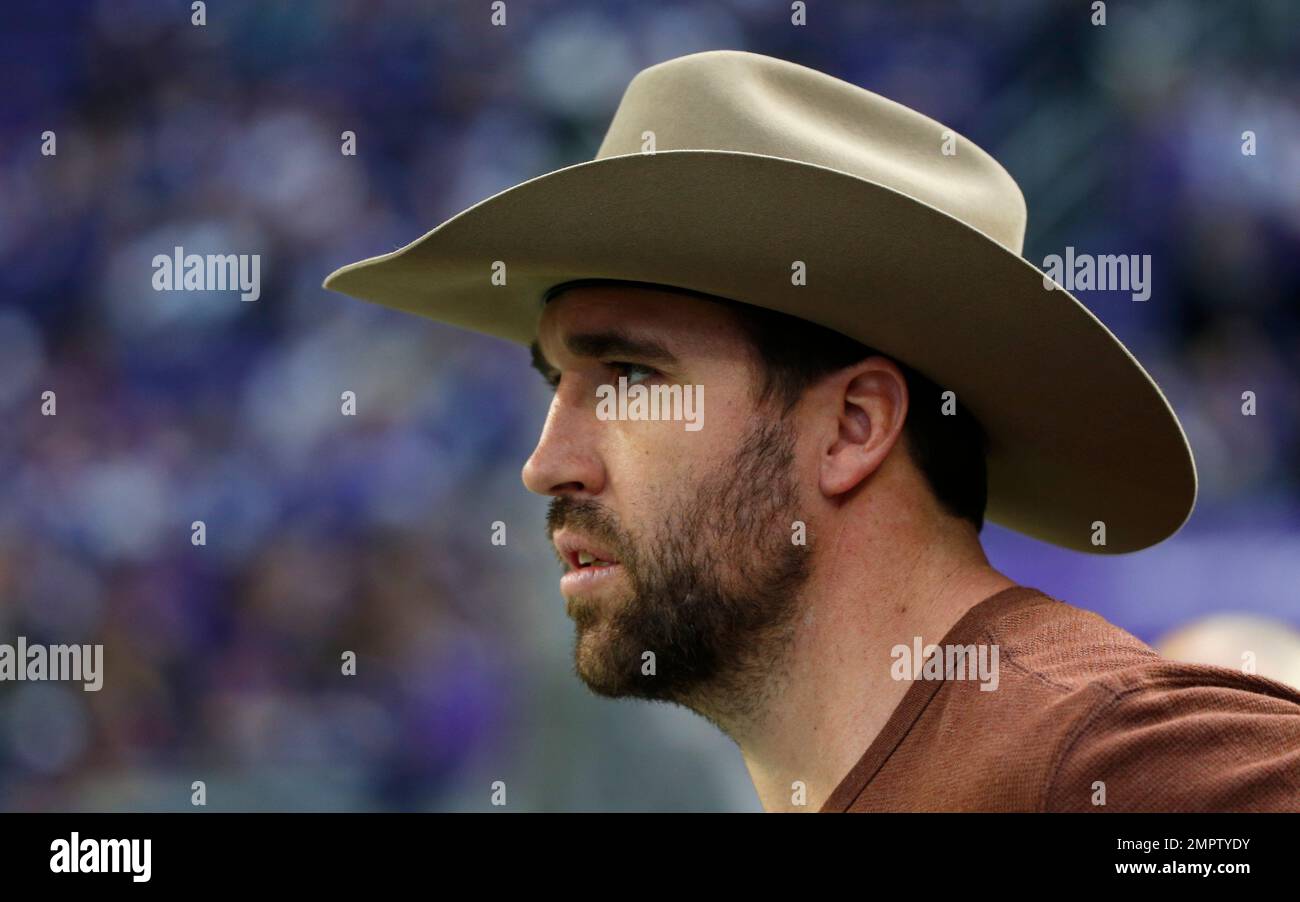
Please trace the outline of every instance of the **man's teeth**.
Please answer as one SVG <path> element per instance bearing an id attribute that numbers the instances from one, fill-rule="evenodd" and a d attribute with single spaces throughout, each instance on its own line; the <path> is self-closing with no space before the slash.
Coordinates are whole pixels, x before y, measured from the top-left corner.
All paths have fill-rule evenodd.
<path id="1" fill-rule="evenodd" d="M 593 555 L 587 552 L 579 552 L 577 558 L 579 564 L 583 566 L 592 565 L 600 567 L 605 566 L 610 566 L 611 562 L 596 559 Z"/>

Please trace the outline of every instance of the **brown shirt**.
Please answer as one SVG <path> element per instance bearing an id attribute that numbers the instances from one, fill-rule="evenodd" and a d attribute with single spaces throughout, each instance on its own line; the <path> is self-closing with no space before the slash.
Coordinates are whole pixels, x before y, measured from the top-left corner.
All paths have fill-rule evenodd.
<path id="1" fill-rule="evenodd" d="M 985 643 L 998 649 L 996 690 L 982 692 L 980 679 L 916 679 L 876 739 L 823 805 L 820 811 L 1300 811 L 1300 691 L 1276 681 L 1220 667 L 1173 662 L 1099 616 L 1050 597 L 1033 588 L 1018 586 L 999 592 L 970 609 L 938 644 L 942 647 Z"/>

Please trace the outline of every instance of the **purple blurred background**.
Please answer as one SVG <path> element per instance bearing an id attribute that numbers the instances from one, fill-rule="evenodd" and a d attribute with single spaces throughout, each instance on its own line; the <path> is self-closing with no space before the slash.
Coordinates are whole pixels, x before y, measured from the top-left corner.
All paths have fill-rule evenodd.
<path id="1" fill-rule="evenodd" d="M 1088 2 L 810 4 L 807 27 L 791 26 L 788 4 L 761 2 L 508 2 L 508 25 L 493 28 L 489 2 L 209 3 L 205 27 L 190 25 L 190 3 L 119 2 L 0 5 L 0 642 L 104 643 L 107 662 L 102 692 L 64 683 L 0 683 L 0 810 L 190 809 L 191 781 L 206 781 L 209 810 L 488 810 L 491 781 L 506 781 L 511 810 L 759 810 L 737 749 L 705 722 L 680 709 L 591 698 L 571 672 L 571 634 L 543 530 L 545 501 L 526 493 L 519 478 L 550 398 L 519 348 L 322 291 L 321 278 L 341 264 L 399 247 L 469 205 L 526 178 L 593 157 L 627 81 L 642 67 L 699 49 L 747 49 L 815 67 L 893 98 L 950 125 L 994 154 L 1020 183 L 1029 204 L 1027 259 L 1065 251 L 1152 255 L 1152 298 L 1137 304 L 1121 291 L 1078 295 L 1145 363 L 1183 420 L 1199 464 L 1200 498 L 1191 522 L 1173 539 L 1135 556 L 1097 557 L 1060 550 L 991 526 L 984 532 L 992 563 L 1018 580 L 1105 616 L 1147 641 L 1213 612 L 1249 612 L 1300 627 L 1300 52 L 1300 7 L 1291 2 L 1109 4 L 1107 25 L 1093 26 Z M 261 254 L 262 298 L 249 304 L 228 292 L 153 292 L 151 258 L 179 245 L 192 252 Z M 356 391 L 358 416 L 340 416 L 340 393 Z M 357 676 L 340 676 L 342 651 L 358 653 Z M 41 416 L 41 392 L 57 392 L 57 417 Z M 507 523 L 508 545 L 489 543 L 492 522 Z M 356 132 L 357 156 L 340 154 L 342 131 Z M 1256 392 L 1258 415 L 1242 416 L 1242 391 Z M 190 544 L 192 521 L 206 522 L 207 545 Z M 57 134 L 57 156 L 40 154 L 45 130 Z M 1257 155 L 1241 154 L 1245 130 L 1256 133 Z"/>

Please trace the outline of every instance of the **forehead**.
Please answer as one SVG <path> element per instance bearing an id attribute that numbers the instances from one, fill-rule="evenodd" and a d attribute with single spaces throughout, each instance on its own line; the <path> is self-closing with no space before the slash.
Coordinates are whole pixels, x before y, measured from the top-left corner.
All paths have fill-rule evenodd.
<path id="1" fill-rule="evenodd" d="M 746 353 L 747 346 L 741 329 L 732 312 L 721 304 L 665 288 L 614 283 L 578 285 L 562 290 L 546 304 L 539 323 L 538 343 L 547 360 L 554 361 L 566 356 L 566 339 L 577 334 L 616 331 L 639 337 L 653 337 L 679 357 L 694 355 L 737 357 Z"/>

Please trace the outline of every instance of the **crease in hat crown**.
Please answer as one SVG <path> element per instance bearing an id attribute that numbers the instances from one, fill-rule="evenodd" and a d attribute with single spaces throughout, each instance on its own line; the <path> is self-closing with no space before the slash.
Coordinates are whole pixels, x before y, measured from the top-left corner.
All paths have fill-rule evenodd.
<path id="1" fill-rule="evenodd" d="M 1016 182 L 991 155 L 939 122 L 880 95 L 821 72 L 791 62 L 744 51 L 716 50 L 676 58 L 642 70 L 630 81 L 595 159 L 645 152 L 646 132 L 653 132 L 655 152 L 682 150 L 733 151 L 771 156 L 833 169 L 894 189 L 966 223 L 1019 256 L 1022 250 L 1027 216 L 1025 200 Z"/>

